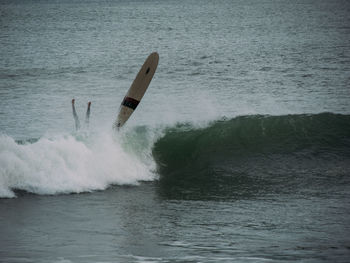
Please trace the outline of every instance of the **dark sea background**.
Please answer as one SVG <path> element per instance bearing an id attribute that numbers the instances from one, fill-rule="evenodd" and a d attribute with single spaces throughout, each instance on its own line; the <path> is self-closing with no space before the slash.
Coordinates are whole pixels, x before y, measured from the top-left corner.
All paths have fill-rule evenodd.
<path id="1" fill-rule="evenodd" d="M 182 0 L 108 1 L 0 0 L 0 262 L 277 262 L 350 262 L 350 1 L 302 0 L 236 0 L 200 1 Z M 160 58 L 158 69 L 140 105 L 122 130 L 116 134 L 112 129 L 120 103 L 145 59 L 152 51 L 158 51 Z M 92 100 L 90 126 L 75 132 L 71 106 L 71 98 L 76 98 L 76 109 L 83 124 L 87 103 Z"/>

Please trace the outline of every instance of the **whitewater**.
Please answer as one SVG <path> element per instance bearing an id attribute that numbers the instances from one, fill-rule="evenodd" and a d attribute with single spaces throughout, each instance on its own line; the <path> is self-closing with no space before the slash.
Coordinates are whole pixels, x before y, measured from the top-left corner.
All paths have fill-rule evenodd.
<path id="1" fill-rule="evenodd" d="M 0 191 L 1 197 L 14 197 L 13 189 L 22 190 L 38 194 L 49 194 L 78 193 L 86 191 L 99 190 L 105 189 L 112 184 L 137 184 L 138 181 L 142 180 L 146 181 L 154 178 L 150 168 L 147 164 L 140 161 L 137 157 L 127 153 L 123 148 L 117 138 L 112 136 L 112 134 L 99 134 L 95 140 L 87 136 L 78 138 L 70 134 L 66 135 L 60 135 L 53 137 L 44 137 L 33 143 L 25 143 L 19 144 L 8 136 L 1 136 L 0 141 L 0 170 L 1 186 Z"/>

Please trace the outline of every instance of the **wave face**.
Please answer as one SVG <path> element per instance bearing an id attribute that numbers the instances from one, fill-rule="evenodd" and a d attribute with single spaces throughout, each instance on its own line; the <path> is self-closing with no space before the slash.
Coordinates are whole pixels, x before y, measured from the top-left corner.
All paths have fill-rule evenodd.
<path id="1" fill-rule="evenodd" d="M 188 191 L 192 193 L 214 195 L 251 194 L 267 190 L 271 192 L 278 191 L 293 191 L 302 189 L 306 186 L 322 186 L 327 188 L 332 182 L 348 180 L 346 174 L 350 173 L 350 115 L 323 113 L 314 115 L 305 115 L 266 116 L 258 115 L 237 117 L 233 119 L 217 121 L 205 128 L 196 128 L 188 124 L 167 129 L 164 136 L 155 143 L 153 153 L 156 162 L 162 188 L 167 195 L 183 193 Z"/>
<path id="2" fill-rule="evenodd" d="M 45 137 L 37 139 L 31 139 L 24 141 L 16 141 L 12 138 L 4 135 L 0 136 L 0 197 L 15 197 L 14 190 L 21 190 L 37 194 L 48 194 L 77 193 L 104 189 L 113 184 L 136 184 L 141 180 L 152 180 L 153 176 L 148 165 L 136 156 L 125 150 L 124 144 L 126 144 L 122 137 L 115 137 L 110 134 L 100 134 L 92 136 L 85 136 L 81 134 L 76 136 L 70 135 L 63 135 L 52 137 Z"/>
<path id="3" fill-rule="evenodd" d="M 212 198 L 216 196 L 220 198 L 271 193 L 306 190 L 305 186 L 330 189 L 331 185 L 350 184 L 348 177 L 350 170 L 350 115 L 324 113 L 313 115 L 296 115 L 274 116 L 253 115 L 215 121 L 204 127 L 199 127 L 189 123 L 172 126 L 167 128 L 142 126 L 128 127 L 118 134 L 114 134 L 102 132 L 93 134 L 69 134 L 16 141 L 7 135 L 0 135 L 0 197 L 14 197 L 16 190 L 47 195 L 86 192 L 105 189 L 111 185 L 137 184 L 141 181 L 157 180 L 158 190 L 168 198 Z"/>

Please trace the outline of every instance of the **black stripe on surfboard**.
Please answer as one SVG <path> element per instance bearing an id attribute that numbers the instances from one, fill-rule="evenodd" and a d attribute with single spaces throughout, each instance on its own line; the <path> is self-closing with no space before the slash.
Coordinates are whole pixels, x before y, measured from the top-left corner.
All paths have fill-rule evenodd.
<path id="1" fill-rule="evenodd" d="M 122 105 L 132 109 L 135 110 L 139 103 L 139 101 L 130 97 L 125 97 L 123 101 L 122 100 Z"/>

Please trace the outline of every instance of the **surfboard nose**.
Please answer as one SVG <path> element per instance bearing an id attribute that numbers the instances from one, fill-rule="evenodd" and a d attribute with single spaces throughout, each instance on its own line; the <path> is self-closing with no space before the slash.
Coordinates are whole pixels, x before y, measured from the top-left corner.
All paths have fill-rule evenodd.
<path id="1" fill-rule="evenodd" d="M 150 54 L 148 58 L 149 59 L 153 62 L 151 63 L 158 64 L 159 60 L 159 54 L 156 52 L 154 52 Z"/>

